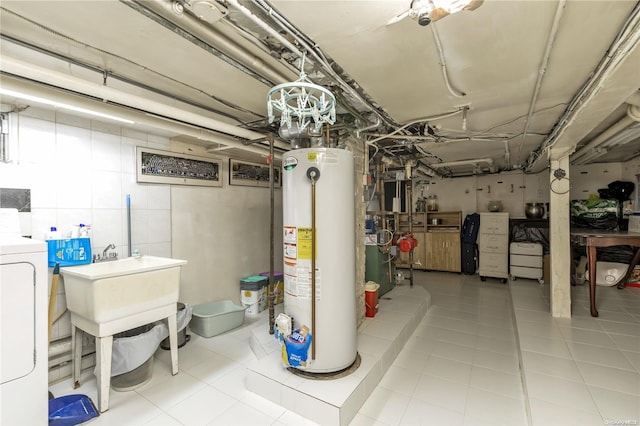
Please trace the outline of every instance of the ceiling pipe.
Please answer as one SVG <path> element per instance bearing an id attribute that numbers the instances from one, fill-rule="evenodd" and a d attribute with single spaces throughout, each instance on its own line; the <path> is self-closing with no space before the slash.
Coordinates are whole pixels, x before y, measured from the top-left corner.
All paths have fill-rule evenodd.
<path id="1" fill-rule="evenodd" d="M 268 86 L 274 84 L 263 76 L 257 73 L 240 62 L 211 45 L 206 43 L 179 27 L 173 22 L 163 16 L 140 4 L 129 0 L 120 0 L 121 3 L 135 10 L 150 19 L 168 29 L 176 34 L 202 48 L 212 55 L 244 73 L 259 81 L 263 84 Z"/>
<path id="2" fill-rule="evenodd" d="M 373 113 L 379 117 L 389 126 L 396 127 L 397 125 L 391 118 L 384 115 L 384 113 L 378 110 L 357 91 L 344 81 L 333 69 L 316 51 L 315 46 L 310 46 L 307 42 L 296 37 L 296 42 L 302 45 L 307 52 L 306 60 L 309 62 L 317 62 L 321 67 L 344 91 L 349 93 L 354 98 L 364 105 Z M 227 0 L 227 3 L 232 6 L 240 12 L 297 56 L 302 57 L 303 53 L 300 49 L 286 38 L 278 31 L 274 29 L 244 6 L 237 0 Z M 290 24 L 272 8 L 263 1 L 256 0 L 266 13 L 274 18 L 278 22 L 281 27 L 291 34 L 291 32 L 289 28 Z M 281 21 L 285 21 L 287 25 L 283 25 Z M 310 54 L 315 60 L 310 58 Z"/>
<path id="3" fill-rule="evenodd" d="M 228 55 L 241 63 L 248 68 L 252 69 L 263 75 L 277 85 L 286 82 L 291 81 L 291 77 L 284 75 L 251 53 L 234 41 L 197 18 L 187 13 L 178 13 L 173 7 L 174 0 L 154 0 L 146 1 L 134 0 L 135 3 L 156 13 L 163 16 L 169 13 L 172 18 L 171 20 L 181 25 L 181 27 L 207 43 L 216 46 L 216 48 L 222 50 Z"/>
<path id="4" fill-rule="evenodd" d="M 441 70 L 445 84 L 449 92 L 454 96 L 460 98 L 465 97 L 466 93 L 452 87 L 448 77 L 448 72 L 445 60 L 444 53 L 438 33 L 436 27 L 435 23 L 431 25 L 432 34 L 434 38 L 436 47 L 439 57 Z"/>
<path id="5" fill-rule="evenodd" d="M 626 115 L 620 120 L 598 135 L 598 136 L 574 153 L 572 157 L 572 163 L 580 164 L 582 160 L 581 157 L 583 157 L 590 153 L 604 143 L 617 134 L 626 129 L 633 124 L 640 121 L 640 107 L 635 105 L 628 105 Z"/>
<path id="6" fill-rule="evenodd" d="M 526 162 L 525 173 L 535 171 L 537 163 L 548 157 L 543 154 L 553 147 L 577 118 L 582 109 L 598 94 L 609 78 L 625 60 L 628 55 L 637 45 L 640 41 L 640 3 L 638 3 L 603 57 L 598 64 L 596 68 L 582 88 L 573 98 L 551 133 L 545 140 L 541 146 L 530 154 Z"/>
<path id="7" fill-rule="evenodd" d="M 370 165 L 370 158 L 368 154 L 368 149 L 369 145 L 366 138 L 361 138 L 361 132 L 372 129 L 374 129 L 380 126 L 382 122 L 381 118 L 379 116 L 375 116 L 375 122 L 371 124 L 356 129 L 356 139 L 363 139 L 363 146 L 365 155 L 364 158 L 363 174 L 368 176 Z M 374 147 L 376 154 L 377 152 L 377 147 Z"/>
<path id="8" fill-rule="evenodd" d="M 245 129 L 175 107 L 117 90 L 103 85 L 90 82 L 65 74 L 40 67 L 4 55 L 0 64 L 0 69 L 4 72 L 46 84 L 95 97 L 105 102 L 109 101 L 156 114 L 162 116 L 168 116 L 181 121 L 230 135 L 253 141 L 265 140 L 266 136 L 260 133 Z"/>
<path id="9" fill-rule="evenodd" d="M 552 26 L 548 38 L 542 62 L 539 67 L 538 74 L 534 90 L 530 103 L 529 108 L 524 127 L 516 161 L 521 161 L 520 157 L 527 135 L 538 98 L 544 76 L 546 72 L 549 60 L 558 31 L 560 21 L 566 4 L 566 0 L 563 0 L 558 2 Z"/>
<path id="10" fill-rule="evenodd" d="M 632 105 L 636 105 L 634 106 L 640 107 L 640 91 L 636 91 L 636 92 L 632 94 L 628 99 L 627 97 L 626 103 Z"/>
<path id="11" fill-rule="evenodd" d="M 467 165 L 474 165 L 480 163 L 486 163 L 493 166 L 493 159 L 489 158 L 483 158 L 481 159 L 473 159 L 454 161 L 452 162 L 434 163 L 429 164 L 429 167 L 434 168 L 447 167 L 451 167 Z"/>
<path id="12" fill-rule="evenodd" d="M 506 170 L 511 170 L 511 157 L 509 145 L 509 141 L 505 139 L 504 143 L 505 153 L 504 157 L 506 162 Z"/>
<path id="13" fill-rule="evenodd" d="M 0 82 L 3 89 L 11 90 L 34 96 L 41 97 L 117 116 L 134 121 L 135 124 L 129 126 L 141 125 L 151 127 L 168 132 L 191 137 L 212 144 L 222 145 L 265 156 L 269 153 L 268 149 L 253 145 L 247 145 L 229 136 L 217 133 L 212 130 L 193 125 L 178 122 L 163 116 L 155 116 L 149 113 L 127 109 L 108 103 L 90 100 L 79 95 L 67 93 L 55 88 L 37 85 L 11 76 L 1 75 Z M 3 66 L 6 57 L 3 57 Z M 279 153 L 275 158 L 280 158 Z"/>

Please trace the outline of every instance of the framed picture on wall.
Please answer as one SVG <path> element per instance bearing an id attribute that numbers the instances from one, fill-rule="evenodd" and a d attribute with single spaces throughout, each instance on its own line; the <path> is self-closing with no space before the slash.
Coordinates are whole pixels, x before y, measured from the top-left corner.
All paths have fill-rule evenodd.
<path id="1" fill-rule="evenodd" d="M 243 160 L 231 159 L 229 161 L 229 184 L 234 185 L 262 187 L 269 187 L 269 165 L 249 162 Z M 279 167 L 274 165 L 274 187 L 281 187 L 281 172 Z"/>
<path id="2" fill-rule="evenodd" d="M 136 147 L 137 182 L 205 186 L 222 187 L 222 160 L 214 158 L 208 158 L 142 147 Z"/>

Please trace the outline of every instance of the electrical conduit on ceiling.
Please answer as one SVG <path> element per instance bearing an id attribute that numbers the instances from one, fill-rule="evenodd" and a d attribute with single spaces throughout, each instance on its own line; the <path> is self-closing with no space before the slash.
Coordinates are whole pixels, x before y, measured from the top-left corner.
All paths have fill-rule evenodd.
<path id="1" fill-rule="evenodd" d="M 466 93 L 463 92 L 452 87 L 449 80 L 447 68 L 445 60 L 444 53 L 438 33 L 436 27 L 435 22 L 431 26 L 432 32 L 436 46 L 440 61 L 441 70 L 445 84 L 447 88 L 451 94 L 457 97 L 465 97 Z"/>
<path id="2" fill-rule="evenodd" d="M 398 125 L 389 117 L 385 116 L 382 112 L 377 109 L 359 93 L 342 79 L 318 54 L 313 47 L 308 45 L 305 41 L 296 37 L 296 41 L 302 45 L 315 59 L 321 65 L 322 69 L 332 77 L 343 89 L 369 109 L 373 113 L 384 121 L 389 125 L 395 127 Z M 293 53 L 302 58 L 303 54 L 300 49 L 288 40 L 281 34 L 258 17 L 245 7 L 237 0 L 227 0 L 227 3 L 231 5 L 274 38 Z M 281 16 L 274 11 L 268 4 L 258 1 L 257 3 L 261 5 L 267 14 L 275 18 L 279 22 L 285 20 Z M 283 26 L 286 31 L 290 31 Z M 308 61 L 312 62 L 308 57 Z"/>
<path id="3" fill-rule="evenodd" d="M 527 135 L 527 134 L 538 98 L 542 83 L 543 78 L 546 72 L 549 60 L 558 31 L 560 21 L 566 4 L 566 0 L 563 0 L 558 2 L 552 26 L 548 38 L 542 62 L 538 71 L 538 75 L 532 97 L 530 102 L 529 109 L 525 123 L 517 156 L 516 161 L 520 161 L 520 157 Z"/>
<path id="4" fill-rule="evenodd" d="M 290 81 L 290 77 L 285 76 L 223 34 L 217 31 L 197 18 L 186 13 L 176 13 L 172 6 L 173 0 L 158 0 L 142 1 L 136 0 L 133 2 L 159 15 L 169 12 L 174 20 L 185 30 L 211 45 L 215 45 L 217 49 L 224 50 L 226 54 L 246 67 L 254 70 L 263 75 L 277 85 L 283 83 Z"/>
<path id="5" fill-rule="evenodd" d="M 176 25 L 164 17 L 134 2 L 126 0 L 120 0 L 121 3 L 135 10 L 150 19 L 166 28 L 185 39 L 197 45 L 224 62 L 254 78 L 267 86 L 273 84 L 262 76 L 253 71 L 234 59 L 209 44 L 204 43 L 199 39 Z"/>

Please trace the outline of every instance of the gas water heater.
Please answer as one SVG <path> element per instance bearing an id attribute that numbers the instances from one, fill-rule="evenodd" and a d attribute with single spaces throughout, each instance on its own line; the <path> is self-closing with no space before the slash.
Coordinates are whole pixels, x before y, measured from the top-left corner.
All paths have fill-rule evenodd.
<path id="1" fill-rule="evenodd" d="M 293 318 L 295 329 L 304 330 L 305 337 L 309 335 L 310 344 L 304 356 L 306 361 L 294 367 L 313 373 L 329 373 L 345 369 L 353 364 L 357 356 L 355 277 L 355 209 L 354 158 L 352 152 L 334 148 L 304 148 L 290 151 L 283 156 L 283 208 L 284 312 Z"/>

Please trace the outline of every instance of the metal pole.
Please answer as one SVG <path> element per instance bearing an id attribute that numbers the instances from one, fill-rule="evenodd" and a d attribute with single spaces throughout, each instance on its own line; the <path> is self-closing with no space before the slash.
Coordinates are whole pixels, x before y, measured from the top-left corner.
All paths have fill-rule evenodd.
<path id="1" fill-rule="evenodd" d="M 311 206 L 312 210 L 311 237 L 311 282 L 312 312 L 312 324 L 311 324 L 313 332 L 312 343 L 312 360 L 315 360 L 315 351 L 317 339 L 317 333 L 315 325 L 316 315 L 316 276 L 315 272 L 316 266 L 316 240 L 315 236 L 316 230 L 316 182 L 314 178 L 311 183 L 312 187 L 312 202 Z"/>
<path id="2" fill-rule="evenodd" d="M 274 307 L 275 303 L 275 289 L 273 288 L 274 280 L 274 239 L 275 235 L 274 224 L 274 167 L 274 137 L 271 133 L 266 136 L 269 143 L 269 166 L 270 188 L 270 263 L 268 291 L 269 326 L 269 333 L 274 335 L 275 313 Z"/>
<path id="3" fill-rule="evenodd" d="M 316 267 L 316 183 L 320 176 L 320 171 L 315 167 L 310 167 L 307 171 L 307 176 L 311 183 L 311 317 L 312 315 L 311 321 L 312 339 L 311 344 L 312 356 L 311 354 L 312 360 L 315 360 L 316 347 L 317 341 L 317 331 L 315 327 L 316 319 L 316 277 L 315 273 Z"/>
<path id="4" fill-rule="evenodd" d="M 408 171 L 409 176 L 406 182 L 407 194 L 407 203 L 409 222 L 409 233 L 413 238 L 412 231 L 412 224 L 413 218 L 412 209 L 412 183 L 410 175 L 410 165 Z M 414 254 L 414 248 L 412 247 L 409 252 L 410 276 L 409 278 L 410 282 L 410 287 L 412 287 L 414 282 L 413 266 Z"/>
<path id="5" fill-rule="evenodd" d="M 127 194 L 126 198 L 127 218 L 127 237 L 128 253 L 128 257 L 132 257 L 132 244 L 131 221 L 131 198 L 130 194 Z"/>

